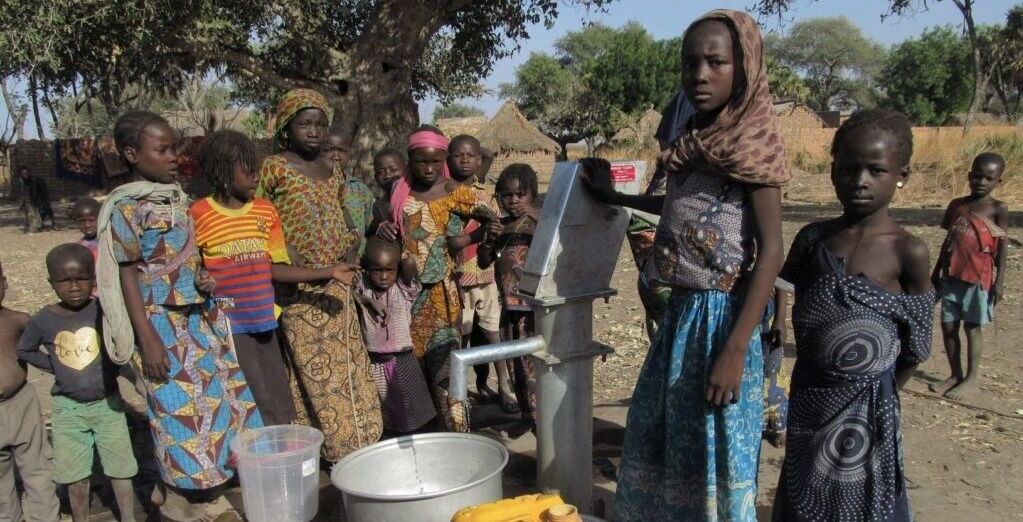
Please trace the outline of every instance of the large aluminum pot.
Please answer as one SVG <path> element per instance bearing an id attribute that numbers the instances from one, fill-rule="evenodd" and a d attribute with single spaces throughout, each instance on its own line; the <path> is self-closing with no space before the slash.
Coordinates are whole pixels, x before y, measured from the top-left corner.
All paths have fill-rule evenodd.
<path id="1" fill-rule="evenodd" d="M 508 461 L 508 452 L 502 444 L 480 435 L 453 433 L 432 433 L 406 436 L 378 443 L 350 454 L 332 467 L 331 478 L 333 484 L 342 491 L 347 522 L 449 522 L 456 512 L 465 507 L 493 502 L 502 498 L 502 472 Z"/>

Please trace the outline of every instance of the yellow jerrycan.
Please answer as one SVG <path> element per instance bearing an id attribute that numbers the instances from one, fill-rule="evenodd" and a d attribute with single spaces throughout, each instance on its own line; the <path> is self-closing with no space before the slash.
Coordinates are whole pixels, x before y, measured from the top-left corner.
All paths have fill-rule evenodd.
<path id="1" fill-rule="evenodd" d="M 487 504 L 465 508 L 457 512 L 452 519 L 452 522 L 548 522 L 547 513 L 551 508 L 564 505 L 563 499 L 558 495 L 545 495 L 535 494 L 521 496 L 514 498 L 502 500 Z"/>

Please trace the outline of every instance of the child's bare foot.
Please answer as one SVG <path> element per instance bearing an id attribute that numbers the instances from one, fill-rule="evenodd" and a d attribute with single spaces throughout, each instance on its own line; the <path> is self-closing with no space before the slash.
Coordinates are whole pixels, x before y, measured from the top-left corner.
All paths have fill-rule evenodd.
<path id="1" fill-rule="evenodd" d="M 945 380 L 940 382 L 931 383 L 929 386 L 930 391 L 934 393 L 939 395 L 943 395 L 958 384 L 961 383 L 959 379 L 953 376 Z"/>
<path id="2" fill-rule="evenodd" d="M 500 398 L 501 404 L 501 409 L 506 413 L 513 414 L 520 413 L 521 409 L 514 394 L 506 393 L 502 393 Z"/>
<path id="3" fill-rule="evenodd" d="M 489 385 L 485 382 L 477 382 L 476 386 L 477 392 L 481 397 L 483 403 L 491 403 L 496 401 L 498 397 L 498 392 L 489 387 Z"/>
<path id="4" fill-rule="evenodd" d="M 973 397 L 976 392 L 976 383 L 971 379 L 967 379 L 944 394 L 947 398 L 958 401 L 966 401 Z"/>

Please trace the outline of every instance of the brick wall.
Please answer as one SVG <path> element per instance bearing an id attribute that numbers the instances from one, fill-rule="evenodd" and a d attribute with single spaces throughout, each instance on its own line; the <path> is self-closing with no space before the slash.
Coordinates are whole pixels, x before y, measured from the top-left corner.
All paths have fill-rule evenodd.
<path id="1" fill-rule="evenodd" d="M 777 113 L 783 128 L 823 128 L 827 126 L 826 122 L 814 111 L 801 104 L 794 104 L 793 106 L 782 109 Z"/>

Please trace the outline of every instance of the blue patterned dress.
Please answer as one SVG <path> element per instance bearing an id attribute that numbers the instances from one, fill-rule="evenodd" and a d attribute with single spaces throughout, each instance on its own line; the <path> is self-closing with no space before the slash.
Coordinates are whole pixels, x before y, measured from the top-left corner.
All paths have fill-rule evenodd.
<path id="1" fill-rule="evenodd" d="M 717 409 L 705 405 L 706 384 L 715 359 L 731 333 L 743 303 L 742 281 L 752 264 L 752 217 L 743 185 L 713 172 L 669 173 L 666 201 L 654 243 L 654 259 L 659 277 L 674 287 L 661 327 L 649 351 L 632 398 L 628 416 L 614 512 L 615 522 L 736 521 L 756 522 L 757 468 L 764 408 L 764 375 L 760 328 L 755 328 L 749 340 L 738 402 Z"/>
<path id="2" fill-rule="evenodd" d="M 187 210 L 187 201 L 163 201 L 124 199 L 117 202 L 111 218 L 114 255 L 118 263 L 138 263 L 139 285 L 149 321 L 165 346 L 170 366 L 168 381 L 159 382 L 143 377 L 147 392 L 147 412 L 162 479 L 168 484 L 185 489 L 207 489 L 227 482 L 234 474 L 227 464 L 230 440 L 242 429 L 262 426 L 262 421 L 231 344 L 227 316 L 220 311 L 213 299 L 206 299 L 196 289 L 195 276 L 201 265 L 201 257 L 196 247 Z M 136 352 L 133 361 L 138 375 L 142 376 L 140 355 Z"/>
<path id="3" fill-rule="evenodd" d="M 801 230 L 794 241 L 781 275 L 796 286 L 793 320 L 797 357 L 791 383 L 786 453 L 774 508 L 775 522 L 830 521 L 908 521 L 912 519 L 903 470 L 900 420 L 901 408 L 895 378 L 897 369 L 924 361 L 930 354 L 933 321 L 934 291 L 919 295 L 893 294 L 861 274 L 846 274 L 844 262 L 831 254 L 823 244 L 823 227 L 815 222 Z"/>

